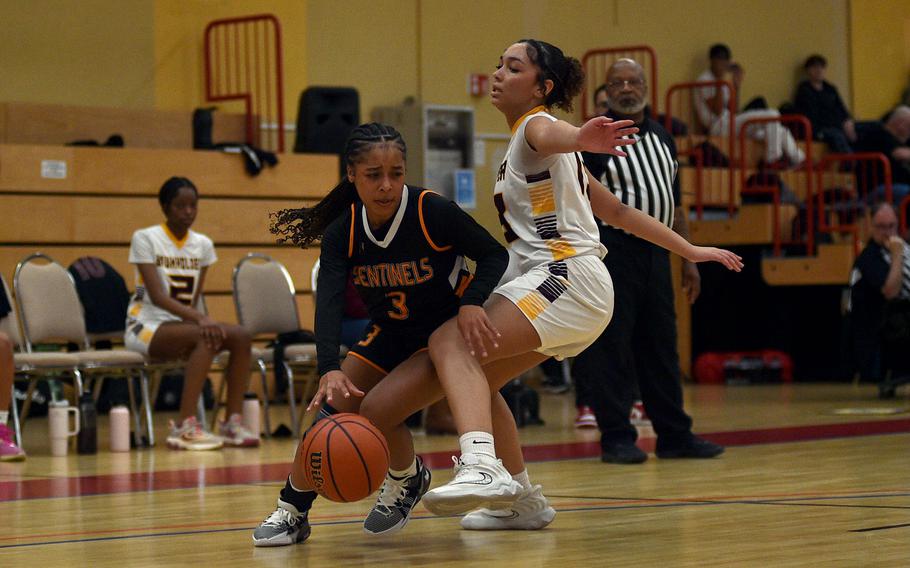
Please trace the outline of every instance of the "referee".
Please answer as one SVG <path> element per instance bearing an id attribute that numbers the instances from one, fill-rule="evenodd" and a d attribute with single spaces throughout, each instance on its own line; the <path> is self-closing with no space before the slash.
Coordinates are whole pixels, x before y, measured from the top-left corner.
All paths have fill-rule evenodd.
<path id="1" fill-rule="evenodd" d="M 599 339 L 574 360 L 573 372 L 580 399 L 589 401 L 594 410 L 601 433 L 602 461 L 612 463 L 643 463 L 648 455 L 636 446 L 637 430 L 630 422 L 630 411 L 636 395 L 636 382 L 647 414 L 657 435 L 656 454 L 659 458 L 712 458 L 722 453 L 725 449 L 691 433 L 692 420 L 683 409 L 680 368 L 678 360 L 674 302 L 669 254 L 666 250 L 618 229 L 600 224 L 601 239 L 609 251 L 604 261 L 614 279 L 615 301 L 613 320 Z M 675 145 L 668 133 L 655 121 L 645 116 L 647 86 L 641 65 L 630 59 L 619 59 L 609 69 L 606 83 L 595 92 L 595 105 L 613 119 L 633 119 L 638 127 L 637 143 L 626 148 L 627 157 L 586 153 L 583 158 L 590 172 L 619 197 L 623 203 L 636 208 L 664 223 L 688 239 L 686 217 L 681 207 Z M 699 273 L 694 263 L 683 261 L 683 286 L 690 302 L 694 302 L 700 291 Z"/>

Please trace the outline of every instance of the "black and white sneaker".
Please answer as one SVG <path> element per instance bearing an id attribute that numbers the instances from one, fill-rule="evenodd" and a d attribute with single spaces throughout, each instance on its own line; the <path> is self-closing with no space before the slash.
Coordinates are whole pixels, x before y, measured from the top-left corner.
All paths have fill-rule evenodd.
<path id="1" fill-rule="evenodd" d="M 463 514 L 476 509 L 484 508 L 497 510 L 509 508 L 523 491 L 521 485 L 515 481 L 499 459 L 481 454 L 465 453 L 459 458 L 453 457 L 455 475 L 452 481 L 427 492 L 424 498 L 424 506 L 434 515 L 446 515 Z"/>
<path id="2" fill-rule="evenodd" d="M 279 499 L 277 509 L 255 529 L 252 535 L 254 546 L 260 547 L 283 546 L 303 542 L 309 537 L 311 530 L 308 520 L 308 512 L 300 513 L 294 506 Z"/>
<path id="3" fill-rule="evenodd" d="M 417 472 L 414 476 L 401 480 L 397 480 L 387 475 L 380 490 L 376 503 L 364 521 L 363 528 L 365 533 L 375 535 L 385 535 L 394 533 L 404 528 L 408 521 L 411 513 L 428 489 L 431 482 L 431 473 L 423 464 L 421 458 L 417 456 Z"/>

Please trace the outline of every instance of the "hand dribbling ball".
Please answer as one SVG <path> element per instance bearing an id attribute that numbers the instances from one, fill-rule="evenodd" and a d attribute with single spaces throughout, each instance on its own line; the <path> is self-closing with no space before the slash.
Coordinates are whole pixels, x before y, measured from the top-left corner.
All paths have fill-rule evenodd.
<path id="1" fill-rule="evenodd" d="M 335 502 L 354 502 L 365 498 L 378 489 L 383 481 L 389 468 L 389 449 L 383 434 L 367 419 L 357 414 L 341 413 L 324 418 L 313 425 L 304 438 L 303 447 L 304 469 L 306 480 L 317 493 Z"/>

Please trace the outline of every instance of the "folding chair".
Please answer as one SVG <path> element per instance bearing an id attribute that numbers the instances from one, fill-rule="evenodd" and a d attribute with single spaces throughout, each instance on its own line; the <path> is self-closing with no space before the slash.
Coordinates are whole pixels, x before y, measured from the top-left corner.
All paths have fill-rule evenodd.
<path id="1" fill-rule="evenodd" d="M 57 378 L 65 374 L 71 374 L 77 396 L 82 393 L 82 381 L 78 366 L 78 358 L 72 354 L 64 353 L 46 352 L 38 353 L 30 352 L 31 344 L 26 347 L 26 352 L 21 352 L 23 347 L 18 318 L 16 314 L 16 305 L 9 293 L 4 278 L 0 275 L 3 291 L 10 305 L 14 308 L 8 315 L 0 320 L 0 330 L 8 336 L 17 350 L 14 354 L 14 366 L 16 375 L 30 380 L 23 408 L 23 420 L 27 415 L 30 408 L 31 400 L 37 380 Z M 22 426 L 15 398 L 15 387 L 11 385 L 12 395 L 11 412 L 17 445 L 22 448 Z"/>
<path id="2" fill-rule="evenodd" d="M 299 330 L 300 326 L 293 282 L 286 268 L 279 262 L 264 254 L 250 253 L 239 261 L 233 273 L 233 293 L 239 323 L 254 336 L 262 334 L 275 335 Z M 299 437 L 302 423 L 312 420 L 314 413 L 307 413 L 298 419 L 296 402 L 294 370 L 302 369 L 306 373 L 304 377 L 303 402 L 316 384 L 316 348 L 314 343 L 288 344 L 284 350 L 283 370 L 288 381 L 288 395 L 292 426 L 295 436 Z M 264 366 L 274 359 L 274 348 L 257 350 L 254 354 Z M 263 372 L 263 391 L 266 404 L 269 398 L 265 376 Z M 265 409 L 268 418 L 268 405 Z"/>
<path id="3" fill-rule="evenodd" d="M 18 304 L 27 352 L 31 353 L 33 344 L 42 342 L 53 343 L 76 343 L 82 350 L 70 354 L 77 358 L 77 369 L 79 373 L 94 375 L 111 375 L 127 378 L 137 437 L 142 433 L 141 421 L 135 405 L 134 388 L 131 378 L 137 375 L 140 380 L 141 396 L 146 418 L 146 433 L 149 444 L 154 444 L 154 430 L 152 425 L 151 406 L 144 358 L 139 353 L 123 350 L 102 350 L 92 349 L 86 331 L 82 307 L 77 294 L 74 280 L 66 269 L 47 255 L 36 253 L 25 258 L 17 265 L 14 278 L 14 291 Z M 81 395 L 82 385 L 80 379 L 77 383 L 77 395 Z"/>

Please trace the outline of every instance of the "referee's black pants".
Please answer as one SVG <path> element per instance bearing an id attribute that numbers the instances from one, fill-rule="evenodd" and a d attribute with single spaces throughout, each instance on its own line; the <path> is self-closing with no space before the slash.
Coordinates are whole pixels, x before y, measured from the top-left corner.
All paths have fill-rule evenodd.
<path id="1" fill-rule="evenodd" d="M 669 254 L 665 249 L 616 229 L 601 227 L 601 239 L 609 251 L 604 260 L 613 280 L 615 298 L 613 318 L 603 334 L 574 360 L 573 373 L 580 400 L 588 402 L 594 411 L 601 433 L 601 445 L 605 449 L 614 444 L 634 443 L 638 437 L 636 429 L 630 422 L 630 411 L 636 395 L 636 381 L 646 411 L 662 447 L 671 447 L 684 443 L 690 434 L 692 420 L 683 410 L 681 379 L 677 349 L 676 319 Z"/>

